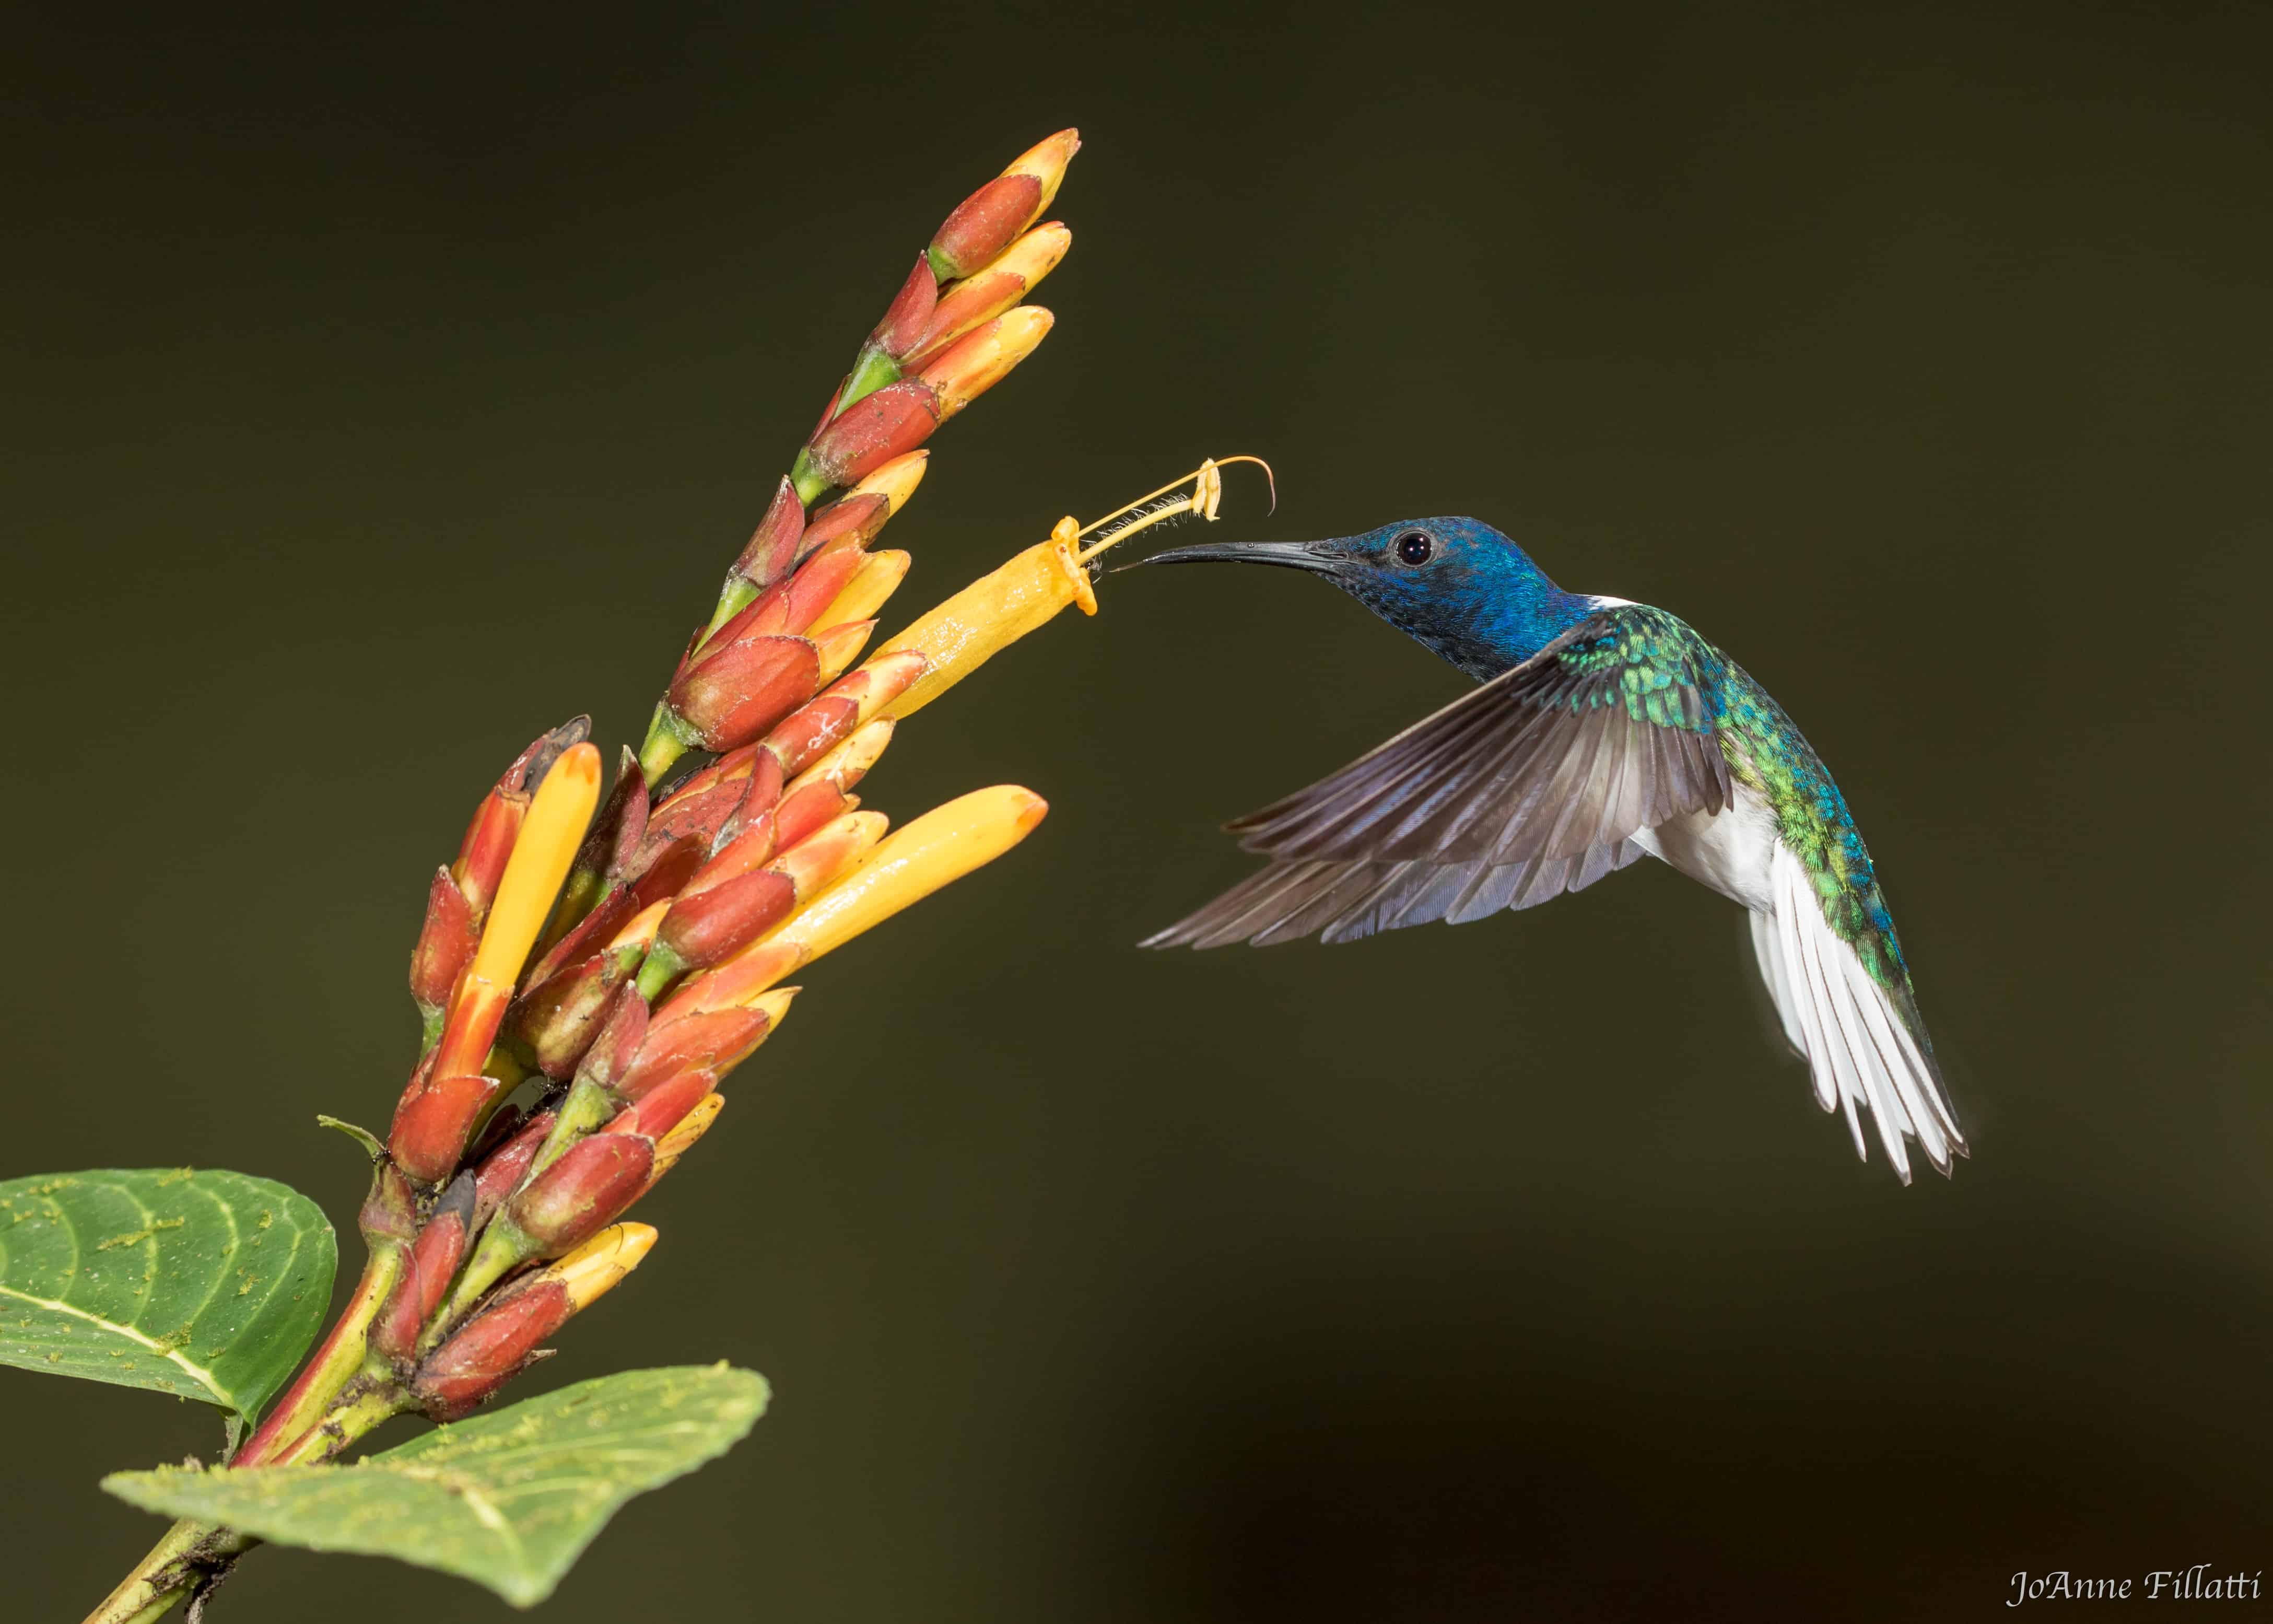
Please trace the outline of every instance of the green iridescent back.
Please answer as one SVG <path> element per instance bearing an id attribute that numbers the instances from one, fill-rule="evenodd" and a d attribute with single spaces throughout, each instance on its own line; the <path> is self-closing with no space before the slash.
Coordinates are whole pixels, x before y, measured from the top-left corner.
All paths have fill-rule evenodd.
<path id="1" fill-rule="evenodd" d="M 1807 873 L 1833 932 L 1853 948 L 1870 977 L 1887 990 L 1921 1045 L 1927 1041 L 1896 933 L 1868 851 L 1836 782 L 1789 717 L 1755 680 L 1677 616 L 1647 605 L 1629 604 L 1607 611 L 1608 631 L 1574 643 L 1557 655 L 1566 669 L 1601 682 L 1603 698 L 1622 695 L 1630 716 L 1662 726 L 1714 733 L 1735 779 L 1767 801 L 1782 838 Z"/>

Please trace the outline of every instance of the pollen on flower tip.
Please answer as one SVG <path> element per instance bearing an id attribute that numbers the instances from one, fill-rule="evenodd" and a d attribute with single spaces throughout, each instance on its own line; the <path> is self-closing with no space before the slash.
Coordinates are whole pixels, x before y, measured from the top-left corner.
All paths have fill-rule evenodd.
<path id="1" fill-rule="evenodd" d="M 880 710 L 884 717 L 901 720 L 934 701 L 997 653 L 1075 604 L 1093 614 L 1096 599 L 1091 582 L 1066 536 L 1057 536 L 1024 551 L 919 619 L 870 657 L 871 666 L 903 652 L 920 652 L 927 662 L 922 675 Z"/>

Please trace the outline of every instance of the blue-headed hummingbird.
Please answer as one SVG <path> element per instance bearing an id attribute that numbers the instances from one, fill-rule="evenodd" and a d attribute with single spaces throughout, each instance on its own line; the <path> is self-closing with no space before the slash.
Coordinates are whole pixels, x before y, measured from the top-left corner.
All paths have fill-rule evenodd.
<path id="1" fill-rule="evenodd" d="M 1227 827 L 1268 862 L 1260 872 L 1145 944 L 1156 947 L 1281 943 L 1315 935 L 1332 944 L 1430 921 L 1465 922 L 1579 891 L 1649 854 L 1748 909 L 1757 963 L 1789 1042 L 1809 1064 L 1817 1101 L 1827 1112 L 1842 1109 L 1858 1154 L 1868 1158 L 1859 1110 L 1869 1109 L 1892 1167 L 1909 1182 L 1909 1139 L 1944 1173 L 1966 1152 L 1872 861 L 1836 782 L 1776 701 L 1719 649 L 1669 612 L 1617 598 L 1564 591 L 1506 535 L 1471 517 L 1413 519 L 1322 542 L 1207 544 L 1160 553 L 1145 564 L 1242 560 L 1318 575 L 1482 684 L 1332 776 Z"/>

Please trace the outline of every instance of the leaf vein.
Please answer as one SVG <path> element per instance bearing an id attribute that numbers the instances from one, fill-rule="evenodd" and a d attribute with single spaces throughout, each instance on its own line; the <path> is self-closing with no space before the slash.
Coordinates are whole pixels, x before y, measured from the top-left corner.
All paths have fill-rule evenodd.
<path id="1" fill-rule="evenodd" d="M 129 1325 L 124 1325 L 62 1301 L 41 1297 L 0 1283 L 0 1294 L 45 1309 L 78 1318 L 134 1342 L 177 1365 L 209 1389 L 218 1402 L 229 1402 L 229 1396 L 211 1371 Z"/>

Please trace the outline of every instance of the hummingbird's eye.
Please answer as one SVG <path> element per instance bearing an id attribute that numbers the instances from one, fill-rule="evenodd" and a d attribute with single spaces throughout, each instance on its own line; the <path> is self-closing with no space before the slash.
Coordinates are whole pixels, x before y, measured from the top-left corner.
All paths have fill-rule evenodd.
<path id="1" fill-rule="evenodd" d="M 1435 552 L 1435 541 L 1427 532 L 1416 530 L 1406 532 L 1398 537 L 1393 545 L 1396 557 L 1406 566 L 1418 567 L 1429 561 Z"/>

